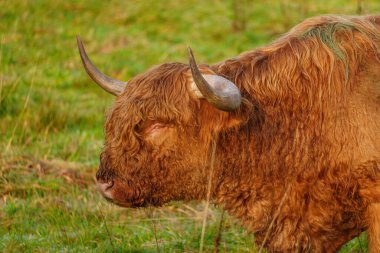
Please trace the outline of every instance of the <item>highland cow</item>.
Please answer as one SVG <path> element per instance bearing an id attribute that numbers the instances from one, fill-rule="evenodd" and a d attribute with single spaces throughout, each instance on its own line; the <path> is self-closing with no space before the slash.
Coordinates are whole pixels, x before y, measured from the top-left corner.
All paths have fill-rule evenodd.
<path id="1" fill-rule="evenodd" d="M 117 97 L 114 105 L 107 119 L 105 129 L 106 139 L 97 175 L 98 185 L 104 197 L 120 206 L 129 207 L 159 206 L 172 200 L 206 199 L 210 174 L 212 200 L 240 219 L 254 235 L 258 245 L 262 245 L 271 252 L 335 252 L 346 242 L 366 230 L 368 235 L 370 252 L 380 252 L 380 16 L 353 17 L 323 16 L 308 19 L 271 44 L 213 65 L 197 65 L 189 48 L 189 64 L 169 63 L 155 67 L 127 82 L 117 81 L 101 73 L 89 60 L 78 36 L 78 45 L 85 69 L 95 82 Z M 216 143 L 214 169 L 211 173 L 212 146 Z"/>

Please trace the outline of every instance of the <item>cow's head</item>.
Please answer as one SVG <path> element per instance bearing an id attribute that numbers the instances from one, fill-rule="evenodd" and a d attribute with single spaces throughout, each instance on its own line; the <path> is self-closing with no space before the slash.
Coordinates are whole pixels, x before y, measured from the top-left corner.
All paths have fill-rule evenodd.
<path id="1" fill-rule="evenodd" d="M 99 188 L 104 197 L 119 205 L 127 207 L 135 207 L 149 205 L 159 205 L 172 200 L 201 198 L 205 194 L 209 160 L 209 148 L 214 135 L 222 131 L 235 127 L 241 122 L 242 109 L 239 89 L 230 81 L 216 74 L 209 68 L 205 66 L 198 68 L 189 48 L 189 64 L 173 63 L 163 64 L 135 77 L 128 82 L 117 81 L 101 73 L 91 62 L 87 56 L 78 36 L 77 41 L 83 64 L 90 77 L 104 89 L 117 97 L 114 105 L 108 116 L 105 128 L 106 138 L 105 146 L 101 156 L 99 169 L 96 176 Z"/>

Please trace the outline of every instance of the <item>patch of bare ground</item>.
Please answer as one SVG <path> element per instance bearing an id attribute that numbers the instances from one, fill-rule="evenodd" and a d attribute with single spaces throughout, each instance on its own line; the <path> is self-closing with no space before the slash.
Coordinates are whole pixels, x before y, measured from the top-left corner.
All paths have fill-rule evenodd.
<path id="1" fill-rule="evenodd" d="M 25 196 L 31 190 L 49 191 L 54 190 L 65 191 L 73 185 L 83 188 L 86 188 L 94 184 L 95 180 L 94 175 L 95 168 L 78 163 L 68 162 L 60 160 L 46 160 L 25 156 L 18 156 L 5 159 L 0 157 L 0 196 L 13 195 L 20 197 Z M 58 188 L 51 184 L 46 183 L 46 180 L 56 180 L 62 180 L 65 184 L 60 184 Z"/>

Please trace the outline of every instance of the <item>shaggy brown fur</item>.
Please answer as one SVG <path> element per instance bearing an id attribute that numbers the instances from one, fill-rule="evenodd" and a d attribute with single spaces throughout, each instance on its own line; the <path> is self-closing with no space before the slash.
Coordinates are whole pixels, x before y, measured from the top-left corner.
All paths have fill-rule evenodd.
<path id="1" fill-rule="evenodd" d="M 323 16 L 309 19 L 295 27 L 287 34 L 272 44 L 209 67 L 201 66 L 202 73 L 215 73 L 231 80 L 240 88 L 244 99 L 241 108 L 234 112 L 221 112 L 202 99 L 197 99 L 190 91 L 191 75 L 187 65 L 176 63 L 164 64 L 132 79 L 122 95 L 118 97 L 106 123 L 106 143 L 97 177 L 102 182 L 113 180 L 112 201 L 123 206 L 161 205 L 171 200 L 205 199 L 209 165 L 210 149 L 213 138 L 219 137 L 212 188 L 213 199 L 232 214 L 241 219 L 250 231 L 254 232 L 258 245 L 262 244 L 272 252 L 335 252 L 346 242 L 364 230 L 368 231 L 370 252 L 380 252 L 380 16 L 354 17 Z"/>

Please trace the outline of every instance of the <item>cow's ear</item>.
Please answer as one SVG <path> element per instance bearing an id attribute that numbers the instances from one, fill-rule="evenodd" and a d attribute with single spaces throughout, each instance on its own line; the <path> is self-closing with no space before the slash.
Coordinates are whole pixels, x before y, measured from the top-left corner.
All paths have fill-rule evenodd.
<path id="1" fill-rule="evenodd" d="M 252 114 L 254 108 L 253 104 L 246 99 L 243 98 L 242 101 L 241 106 L 236 110 L 231 112 L 225 113 L 227 114 L 225 119 L 223 120 L 222 125 L 222 130 L 226 130 L 226 129 L 239 127 L 247 123 L 249 119 Z"/>
<path id="2" fill-rule="evenodd" d="M 204 100 L 201 101 L 200 106 L 200 118 L 203 131 L 205 131 L 208 133 L 213 132 L 217 132 L 226 131 L 233 128 L 238 128 L 248 122 L 249 119 L 253 112 L 254 108 L 253 104 L 248 100 L 243 98 L 242 101 L 241 106 L 237 109 L 231 112 L 227 112 L 219 110 Z"/>

